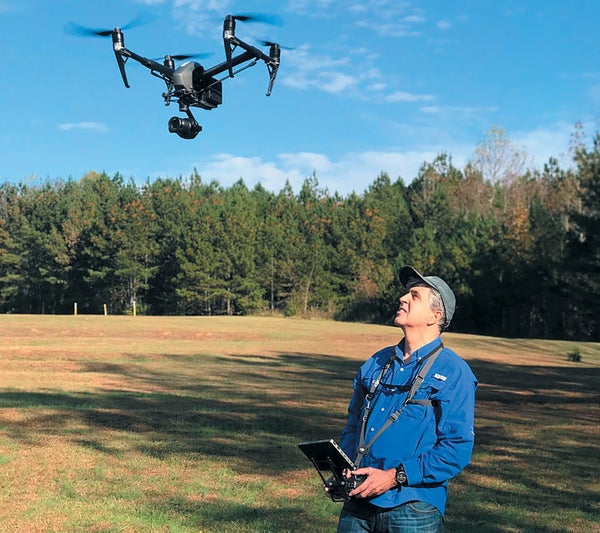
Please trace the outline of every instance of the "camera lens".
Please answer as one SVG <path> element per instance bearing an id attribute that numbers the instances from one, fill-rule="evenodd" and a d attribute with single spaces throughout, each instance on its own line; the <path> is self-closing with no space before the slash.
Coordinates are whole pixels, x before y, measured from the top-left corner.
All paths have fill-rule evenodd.
<path id="1" fill-rule="evenodd" d="M 172 133 L 177 133 L 181 131 L 184 127 L 184 120 L 188 120 L 186 119 L 182 119 L 178 117 L 173 117 L 169 120 L 168 125 L 169 131 Z"/>
<path id="2" fill-rule="evenodd" d="M 170 133 L 175 133 L 181 137 L 187 139 L 191 139 L 195 138 L 202 128 L 197 122 L 193 121 L 188 118 L 172 117 L 168 123 L 168 128 Z"/>

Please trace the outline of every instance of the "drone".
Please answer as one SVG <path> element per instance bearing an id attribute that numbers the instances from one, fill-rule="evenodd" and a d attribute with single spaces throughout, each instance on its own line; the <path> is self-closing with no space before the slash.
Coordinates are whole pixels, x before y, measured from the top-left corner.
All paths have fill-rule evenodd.
<path id="1" fill-rule="evenodd" d="M 270 97 L 280 63 L 281 45 L 263 40 L 262 44 L 269 47 L 268 55 L 257 48 L 243 41 L 235 35 L 236 21 L 246 21 L 255 20 L 260 17 L 253 15 L 226 15 L 223 25 L 223 37 L 225 52 L 225 61 L 210 68 L 206 68 L 194 61 L 186 61 L 177 67 L 175 62 L 190 59 L 199 56 L 185 55 L 166 55 L 162 63 L 142 56 L 125 47 L 123 31 L 127 26 L 121 28 L 117 27 L 112 30 L 94 30 L 71 24 L 71 31 L 81 34 L 105 37 L 112 36 L 113 48 L 119 70 L 125 87 L 130 88 L 125 67 L 127 60 L 132 59 L 149 69 L 152 75 L 161 79 L 165 82 L 167 90 L 161 94 L 167 107 L 173 101 L 178 103 L 180 112 L 187 114 L 186 118 L 174 116 L 168 120 L 168 131 L 186 139 L 194 139 L 202 129 L 189 108 L 194 107 L 210 110 L 222 105 L 222 83 L 225 79 L 232 78 L 238 73 L 255 65 L 260 61 L 264 62 L 268 70 L 269 80 L 266 96 Z"/>

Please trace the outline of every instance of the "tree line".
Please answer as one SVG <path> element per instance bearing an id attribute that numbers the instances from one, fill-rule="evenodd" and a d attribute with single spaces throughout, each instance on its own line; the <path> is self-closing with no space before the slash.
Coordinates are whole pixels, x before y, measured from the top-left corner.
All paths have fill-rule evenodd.
<path id="1" fill-rule="evenodd" d="M 409 185 L 382 172 L 364 192 L 343 195 L 320 188 L 316 174 L 306 179 L 296 194 L 287 182 L 277 193 L 258 185 L 250 190 L 242 180 L 229 187 L 203 181 L 196 171 L 189 178 L 158 178 L 141 186 L 118 175 L 91 172 L 80 179 L 55 180 L 33 185 L 4 183 L 0 188 L 0 311 L 4 313 L 71 313 L 75 301 L 81 313 L 101 313 L 105 304 L 111 314 L 130 313 L 134 302 L 139 313 L 158 315 L 197 315 L 271 313 L 290 315 L 318 315 L 342 320 L 390 323 L 403 290 L 396 274 L 407 263 L 426 273 L 434 273 L 446 279 L 457 294 L 458 306 L 451 330 L 503 336 L 598 340 L 600 308 L 600 134 L 589 147 L 575 134 L 567 167 L 551 158 L 541 171 L 527 169 L 526 156 L 500 130 L 495 128 L 488 133 L 464 168 L 457 168 L 447 153 L 423 164 L 416 178 Z"/>

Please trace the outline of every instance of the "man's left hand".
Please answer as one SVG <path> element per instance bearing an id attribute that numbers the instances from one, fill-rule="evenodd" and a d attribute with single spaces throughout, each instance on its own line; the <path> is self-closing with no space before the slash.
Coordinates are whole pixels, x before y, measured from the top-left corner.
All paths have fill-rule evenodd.
<path id="1" fill-rule="evenodd" d="M 367 478 L 356 488 L 348 495 L 352 497 L 363 498 L 369 498 L 378 496 L 396 486 L 396 482 L 395 477 L 396 469 L 384 470 L 377 469 L 370 467 L 360 468 L 351 473 L 355 475 L 367 475 Z"/>

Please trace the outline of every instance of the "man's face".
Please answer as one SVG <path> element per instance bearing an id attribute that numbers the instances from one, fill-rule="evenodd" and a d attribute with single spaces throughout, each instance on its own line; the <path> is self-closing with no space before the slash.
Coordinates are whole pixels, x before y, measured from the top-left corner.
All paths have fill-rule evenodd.
<path id="1" fill-rule="evenodd" d="M 429 299 L 431 288 L 422 286 L 412 286 L 406 295 L 402 296 L 399 301 L 400 303 L 394 322 L 396 326 L 404 328 L 411 327 L 423 327 L 438 323 L 441 316 L 440 311 L 435 312 L 430 308 Z"/>

